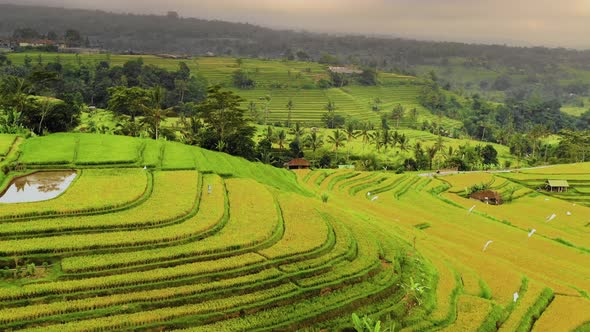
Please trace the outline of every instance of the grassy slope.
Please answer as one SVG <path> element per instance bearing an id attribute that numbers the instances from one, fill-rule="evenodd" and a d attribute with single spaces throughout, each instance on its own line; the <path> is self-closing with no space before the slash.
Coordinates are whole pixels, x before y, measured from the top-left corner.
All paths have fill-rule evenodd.
<path id="1" fill-rule="evenodd" d="M 49 136 L 32 138 L 25 141 L 21 147 L 22 155 L 19 160 L 25 164 L 36 165 L 61 165 L 58 167 L 74 167 L 114 165 L 119 164 L 134 167 L 140 167 L 147 165 L 156 169 L 195 169 L 205 172 L 211 172 L 230 176 L 254 178 L 262 183 L 291 191 L 299 191 L 293 175 L 284 170 L 258 163 L 250 163 L 244 159 L 181 144 L 174 142 L 158 142 L 121 136 L 90 134 L 54 134 Z"/>

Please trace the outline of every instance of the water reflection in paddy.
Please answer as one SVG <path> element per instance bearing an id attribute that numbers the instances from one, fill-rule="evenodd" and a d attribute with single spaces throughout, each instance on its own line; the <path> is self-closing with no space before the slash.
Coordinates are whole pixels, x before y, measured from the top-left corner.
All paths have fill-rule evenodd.
<path id="1" fill-rule="evenodd" d="M 0 197 L 0 203 L 15 203 L 32 202 L 48 200 L 56 197 L 65 191 L 76 177 L 76 172 L 72 170 L 56 171 L 38 172 L 21 177 L 16 178 L 12 180 L 8 188 Z"/>

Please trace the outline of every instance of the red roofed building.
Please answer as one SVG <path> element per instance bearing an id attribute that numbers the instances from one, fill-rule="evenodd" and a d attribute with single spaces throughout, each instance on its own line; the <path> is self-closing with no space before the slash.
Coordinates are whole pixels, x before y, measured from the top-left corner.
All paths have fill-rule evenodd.
<path id="1" fill-rule="evenodd" d="M 285 168 L 290 169 L 308 169 L 311 167 L 311 163 L 305 159 L 303 158 L 297 158 L 285 163 Z"/>

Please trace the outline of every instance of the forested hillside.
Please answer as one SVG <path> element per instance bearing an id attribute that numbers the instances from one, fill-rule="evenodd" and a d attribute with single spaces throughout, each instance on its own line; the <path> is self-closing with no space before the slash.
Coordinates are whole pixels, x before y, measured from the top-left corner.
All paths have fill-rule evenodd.
<path id="1" fill-rule="evenodd" d="M 475 45 L 445 42 L 429 42 L 404 39 L 366 37 L 362 36 L 337 36 L 304 32 L 278 31 L 253 25 L 185 18 L 181 18 L 183 13 L 171 13 L 166 16 L 123 15 L 96 11 L 5 5 L 0 5 L 0 36 L 10 37 L 17 28 L 32 28 L 42 34 L 47 34 L 52 31 L 62 35 L 68 28 L 77 30 L 88 37 L 91 44 L 115 52 L 168 53 L 202 55 L 208 52 L 224 56 L 298 59 L 304 61 L 313 60 L 331 64 L 351 63 L 404 74 L 435 75 L 439 82 L 463 94 L 477 93 L 499 101 L 528 98 L 557 99 L 568 106 L 567 110 L 579 115 L 587 107 L 590 85 L 590 51 L 581 51 L 561 49 L 509 47 L 500 45 Z"/>

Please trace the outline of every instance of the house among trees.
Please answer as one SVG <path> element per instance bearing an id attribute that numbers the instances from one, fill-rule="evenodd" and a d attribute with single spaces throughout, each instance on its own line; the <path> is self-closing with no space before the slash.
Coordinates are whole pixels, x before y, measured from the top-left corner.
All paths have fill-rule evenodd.
<path id="1" fill-rule="evenodd" d="M 21 47 L 37 47 L 52 46 L 56 45 L 55 41 L 46 39 L 35 39 L 31 40 L 21 40 L 18 42 L 18 46 Z"/>
<path id="2" fill-rule="evenodd" d="M 547 180 L 545 184 L 546 190 L 553 192 L 562 192 L 566 191 L 570 187 L 569 184 L 567 180 Z"/>
<path id="3" fill-rule="evenodd" d="M 490 190 L 482 190 L 472 193 L 470 196 L 470 198 L 479 200 L 487 204 L 496 205 L 501 205 L 503 202 L 501 195 L 498 192 Z"/>
<path id="4" fill-rule="evenodd" d="M 285 164 L 285 168 L 290 169 L 308 169 L 311 167 L 311 163 L 305 159 L 303 158 L 295 158 L 297 159 L 293 159 Z"/>

